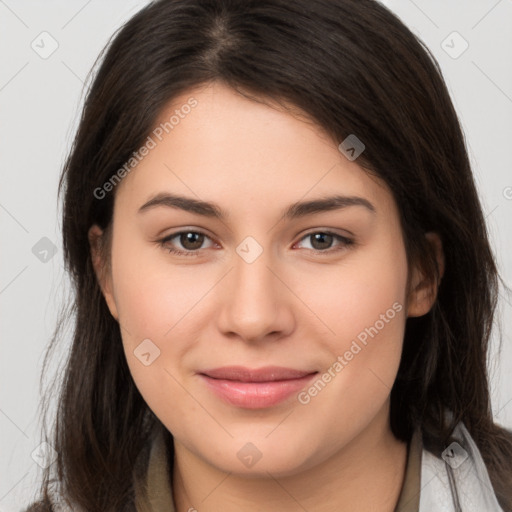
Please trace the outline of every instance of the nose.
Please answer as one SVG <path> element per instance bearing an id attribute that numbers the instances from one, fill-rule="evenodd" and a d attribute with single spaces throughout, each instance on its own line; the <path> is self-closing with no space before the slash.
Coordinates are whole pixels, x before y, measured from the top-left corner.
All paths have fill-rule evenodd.
<path id="1" fill-rule="evenodd" d="M 220 300 L 220 311 L 218 317 L 218 328 L 224 335 L 232 338 L 237 337 L 241 340 L 249 342 L 260 342 L 267 339 L 275 340 L 288 335 L 293 331 L 295 323 L 292 304 L 293 294 L 286 286 L 284 276 L 272 262 L 268 251 L 264 251 L 255 261 L 249 263 L 237 254 L 234 257 L 232 269 L 223 281 L 223 290 Z"/>

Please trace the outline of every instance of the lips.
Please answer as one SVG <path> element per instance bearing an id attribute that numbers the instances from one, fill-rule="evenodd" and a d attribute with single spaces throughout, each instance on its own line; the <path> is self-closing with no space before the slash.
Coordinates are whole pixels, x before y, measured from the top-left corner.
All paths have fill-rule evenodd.
<path id="1" fill-rule="evenodd" d="M 232 405 L 250 409 L 255 409 L 273 406 L 285 400 L 306 386 L 317 371 L 302 370 L 273 366 L 257 369 L 251 369 L 240 366 L 225 367 L 205 370 L 199 373 L 200 376 L 210 390 L 218 396 Z"/>
<path id="2" fill-rule="evenodd" d="M 242 382 L 266 382 L 296 379 L 301 378 L 312 373 L 317 373 L 314 371 L 305 371 L 282 367 L 274 366 L 265 367 L 260 369 L 251 369 L 240 366 L 232 366 L 206 370 L 201 373 L 213 378 L 218 379 L 230 380 Z"/>

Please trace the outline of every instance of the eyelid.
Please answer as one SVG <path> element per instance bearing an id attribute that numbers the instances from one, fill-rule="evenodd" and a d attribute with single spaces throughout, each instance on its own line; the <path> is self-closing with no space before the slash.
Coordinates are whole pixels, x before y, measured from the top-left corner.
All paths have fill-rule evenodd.
<path id="1" fill-rule="evenodd" d="M 340 230 L 335 228 L 319 227 L 308 230 L 300 236 L 299 240 L 301 240 L 305 237 L 309 235 L 317 233 L 321 233 L 333 235 L 348 239 L 351 238 L 356 238 L 355 234 L 345 229 L 341 230 L 345 233 L 339 233 Z"/>

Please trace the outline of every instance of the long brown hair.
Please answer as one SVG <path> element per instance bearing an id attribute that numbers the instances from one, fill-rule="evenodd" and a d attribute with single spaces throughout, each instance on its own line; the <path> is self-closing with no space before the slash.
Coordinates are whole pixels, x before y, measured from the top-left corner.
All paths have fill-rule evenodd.
<path id="1" fill-rule="evenodd" d="M 39 510 L 49 510 L 60 500 L 73 505 L 73 510 L 106 511 L 134 510 L 132 481 L 126 477 L 158 421 L 135 387 L 124 356 L 119 325 L 110 314 L 93 270 L 87 233 L 93 223 L 105 229 L 111 225 L 115 190 L 99 200 L 94 191 L 115 174 L 144 142 L 165 105 L 177 95 L 209 81 L 221 81 L 248 97 L 272 99 L 299 107 L 339 143 L 353 133 L 367 146 L 357 161 L 368 172 L 380 176 L 390 188 L 398 206 L 409 266 L 418 262 L 428 273 L 437 273 L 435 259 L 423 235 L 430 230 L 441 234 L 445 255 L 445 271 L 434 306 L 426 316 L 407 319 L 402 359 L 391 395 L 391 429 L 397 438 L 408 441 L 416 425 L 427 435 L 446 444 L 457 422 L 463 421 L 481 451 L 502 509 L 512 512 L 512 433 L 493 423 L 487 368 L 488 347 L 500 283 L 470 165 L 463 134 L 439 66 L 427 47 L 387 8 L 373 0 L 158 0 L 143 8 L 115 34 L 98 59 L 102 61 L 86 97 L 80 124 L 61 177 L 60 193 L 64 192 L 63 237 L 65 260 L 74 285 L 74 303 L 61 319 L 61 327 L 68 317 L 73 319 L 73 339 L 65 370 L 53 435 L 48 441 L 58 453 L 57 461 L 45 471 Z M 46 362 L 63 330 L 58 328 L 47 353 Z M 442 421 L 445 407 L 454 413 L 451 422 Z"/>

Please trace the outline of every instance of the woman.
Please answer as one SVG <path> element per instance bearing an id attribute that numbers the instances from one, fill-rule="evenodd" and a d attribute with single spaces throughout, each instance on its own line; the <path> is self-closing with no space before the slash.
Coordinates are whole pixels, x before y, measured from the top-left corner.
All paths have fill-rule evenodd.
<path id="1" fill-rule="evenodd" d="M 45 475 L 41 500 L 29 510 L 140 511 L 213 511 L 250 510 L 512 511 L 512 433 L 493 423 L 486 360 L 499 280 L 459 123 L 435 58 L 387 8 L 371 0 L 159 0 L 142 9 L 115 35 L 89 91 L 75 142 L 63 172 L 65 257 L 76 291 L 74 339 L 66 371 L 52 445 L 59 455 Z"/>

